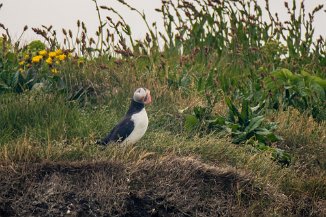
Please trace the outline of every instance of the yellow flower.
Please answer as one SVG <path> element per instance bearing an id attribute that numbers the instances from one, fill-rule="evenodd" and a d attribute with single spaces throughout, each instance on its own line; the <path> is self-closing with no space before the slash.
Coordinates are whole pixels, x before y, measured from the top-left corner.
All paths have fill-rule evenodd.
<path id="1" fill-rule="evenodd" d="M 56 64 L 59 65 L 61 63 L 58 61 L 56 61 Z"/>
<path id="2" fill-rule="evenodd" d="M 46 50 L 42 50 L 38 52 L 40 53 L 39 54 L 43 56 L 47 55 L 47 51 Z"/>
<path id="3" fill-rule="evenodd" d="M 62 54 L 62 50 L 60 49 L 59 49 L 55 51 L 56 55 L 61 55 Z"/>
<path id="4" fill-rule="evenodd" d="M 46 63 L 50 65 L 53 63 L 52 59 L 53 58 L 49 57 L 46 59 Z"/>
<path id="5" fill-rule="evenodd" d="M 50 70 L 52 71 L 51 72 L 54 74 L 58 74 L 58 70 L 54 68 Z"/>
<path id="6" fill-rule="evenodd" d="M 20 61 L 19 64 L 21 66 L 25 64 L 25 61 L 23 60 L 24 61 Z"/>
<path id="7" fill-rule="evenodd" d="M 23 68 L 19 68 L 19 72 L 23 72 L 25 70 Z"/>
<path id="8" fill-rule="evenodd" d="M 66 59 L 66 55 L 64 54 L 62 54 L 57 57 L 57 58 L 62 61 Z"/>
<path id="9" fill-rule="evenodd" d="M 25 60 L 29 59 L 29 54 L 26 54 L 24 57 Z"/>
<path id="10" fill-rule="evenodd" d="M 36 63 L 40 62 L 40 60 L 44 57 L 39 55 L 38 56 L 34 56 L 32 59 L 32 63 Z"/>
<path id="11" fill-rule="evenodd" d="M 49 52 L 49 57 L 54 58 L 52 57 L 56 57 L 57 53 L 56 55 L 56 52 Z"/>

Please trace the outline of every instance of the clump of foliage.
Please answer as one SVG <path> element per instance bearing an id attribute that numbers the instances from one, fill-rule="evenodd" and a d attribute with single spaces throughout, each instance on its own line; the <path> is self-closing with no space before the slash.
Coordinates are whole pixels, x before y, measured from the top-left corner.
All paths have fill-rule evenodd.
<path id="1" fill-rule="evenodd" d="M 12 45 L 11 44 L 7 39 L 6 37 L 0 37 L 0 93 L 4 90 L 10 90 L 10 86 L 9 84 L 11 81 L 13 73 L 17 70 L 18 60 L 17 61 L 17 56 L 14 52 L 10 51 L 7 51 L 12 49 Z"/>
<path id="2" fill-rule="evenodd" d="M 326 103 L 325 105 L 326 97 L 326 80 L 320 77 L 312 75 L 305 71 L 302 71 L 301 74 L 293 74 L 290 70 L 286 69 L 279 69 L 270 73 L 270 75 L 264 79 L 264 83 L 266 92 L 265 98 L 268 102 L 270 107 L 277 109 L 285 109 L 291 106 L 298 109 L 302 111 L 310 111 L 314 117 L 320 120 L 325 120 L 325 115 Z"/>
<path id="3" fill-rule="evenodd" d="M 249 107 L 249 102 L 245 98 L 242 103 L 242 108 L 240 112 L 228 97 L 226 101 L 229 111 L 228 116 L 223 120 L 217 120 L 217 124 L 225 122 L 224 123 L 226 127 L 227 131 L 231 132 L 233 140 L 231 141 L 237 144 L 242 143 L 251 139 L 257 140 L 260 143 L 269 145 L 275 142 L 281 139 L 272 132 L 276 129 L 276 124 L 271 122 L 272 123 L 264 123 L 264 116 L 259 114 L 261 110 L 260 105 L 253 108 Z M 215 122 L 211 123 L 214 124 Z"/>
<path id="4" fill-rule="evenodd" d="M 26 90 L 44 88 L 48 89 L 52 87 L 50 86 L 55 86 L 57 90 L 63 86 L 63 82 L 60 76 L 59 71 L 62 64 L 70 58 L 71 54 L 66 50 L 57 49 L 53 51 L 47 49 L 44 43 L 38 40 L 31 42 L 20 51 L 18 56 L 13 56 L 10 58 L 6 58 L 6 62 L 3 62 L 2 67 L 7 68 L 9 71 L 3 70 L 2 73 L 7 75 L 1 78 L 1 86 L 0 91 L 6 91 L 10 90 L 14 92 L 20 93 Z M 7 55 L 13 53 L 9 50 L 4 50 Z"/>
<path id="5" fill-rule="evenodd" d="M 259 150 L 271 152 L 273 159 L 284 165 L 289 165 L 291 161 L 290 155 L 283 150 L 271 146 L 276 142 L 277 142 L 283 139 L 274 133 L 277 128 L 277 123 L 266 121 L 262 112 L 264 103 L 254 107 L 250 107 L 248 99 L 243 99 L 241 112 L 229 98 L 226 98 L 225 100 L 229 110 L 226 116 L 216 115 L 212 114 L 212 105 L 205 107 L 198 106 L 194 108 L 192 114 L 185 115 L 185 129 L 189 132 L 200 132 L 209 133 L 213 132 L 222 135 L 230 135 L 234 144 L 249 144 Z"/>

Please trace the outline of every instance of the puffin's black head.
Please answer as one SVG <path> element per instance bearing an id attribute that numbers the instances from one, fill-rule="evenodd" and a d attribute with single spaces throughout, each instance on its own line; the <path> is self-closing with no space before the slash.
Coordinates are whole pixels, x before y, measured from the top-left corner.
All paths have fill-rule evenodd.
<path id="1" fill-rule="evenodd" d="M 150 104 L 152 100 L 151 98 L 150 91 L 148 89 L 144 88 L 139 88 L 134 92 L 133 99 L 133 100 L 139 103 L 146 104 Z"/>

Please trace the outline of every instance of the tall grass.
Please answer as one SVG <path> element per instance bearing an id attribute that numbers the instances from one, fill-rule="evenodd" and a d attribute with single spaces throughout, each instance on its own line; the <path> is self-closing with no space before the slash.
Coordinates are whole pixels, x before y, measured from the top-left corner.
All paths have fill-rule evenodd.
<path id="1" fill-rule="evenodd" d="M 71 29 L 61 29 L 64 36 L 64 43 L 59 43 L 56 37 L 58 33 L 51 27 L 33 28 L 33 31 L 44 39 L 50 49 L 61 47 L 87 58 L 95 58 L 102 55 L 106 57 L 120 57 L 130 59 L 146 58 L 151 69 L 160 64 L 161 59 L 159 55 L 166 53 L 169 57 L 176 58 L 181 54 L 180 62 L 185 65 L 200 61 L 206 66 L 206 70 L 202 69 L 199 73 L 194 75 L 197 81 L 204 75 L 208 75 L 213 70 L 212 76 L 224 90 L 234 92 L 234 85 L 243 92 L 247 89 L 248 83 L 251 83 L 251 88 L 256 89 L 262 88 L 259 81 L 277 68 L 286 68 L 297 73 L 304 69 L 311 73 L 322 77 L 326 74 L 325 69 L 325 40 L 322 36 L 314 40 L 314 30 L 313 21 L 317 13 L 322 13 L 323 5 L 319 5 L 311 12 L 306 11 L 304 3 L 297 5 L 295 0 L 291 4 L 285 3 L 289 19 L 285 21 L 280 21 L 277 14 L 272 14 L 270 10 L 269 1 L 265 1 L 264 7 L 252 0 L 246 1 L 212 1 L 208 0 L 202 1 L 162 1 L 162 7 L 155 10 L 161 14 L 164 24 L 164 32 L 158 32 L 155 22 L 151 25 L 146 19 L 145 15 L 125 1 L 118 1 L 129 10 L 142 18 L 147 26 L 148 31 L 141 40 L 135 40 L 131 34 L 132 30 L 118 11 L 108 6 L 101 6 L 94 0 L 95 7 L 97 11 L 99 20 L 99 26 L 94 38 L 90 36 L 85 23 L 77 20 L 77 32 L 74 36 Z M 189 79 L 183 75 L 176 78 L 173 73 L 167 72 L 168 81 L 177 82 L 176 79 Z M 11 36 L 5 31 L 2 44 L 11 43 Z M 214 62 L 208 61 L 213 54 Z M 6 46 L 2 46 L 2 50 L 6 50 Z M 2 29 L 8 29 L 2 24 Z M 121 63 L 121 58 L 115 60 Z M 21 48 L 14 46 L 17 51 Z M 268 20 L 263 18 L 267 14 Z"/>
<path id="2" fill-rule="evenodd" d="M 65 102 L 62 97 L 46 94 L 42 94 L 34 93 L 36 94 L 20 95 L 21 96 L 13 95 L 4 95 L 1 99 L 1 106 L 0 110 L 1 116 L 1 143 L 5 143 L 22 135 L 27 134 L 37 139 L 42 138 L 45 140 L 49 139 L 65 139 L 80 135 L 76 128 L 80 123 L 77 110 L 73 105 L 70 105 Z"/>

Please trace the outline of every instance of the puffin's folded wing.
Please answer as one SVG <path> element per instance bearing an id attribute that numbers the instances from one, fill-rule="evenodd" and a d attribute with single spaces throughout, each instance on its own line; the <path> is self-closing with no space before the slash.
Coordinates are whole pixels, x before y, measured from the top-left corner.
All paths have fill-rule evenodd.
<path id="1" fill-rule="evenodd" d="M 119 123 L 119 124 L 114 127 L 111 131 L 105 138 L 101 140 L 101 144 L 104 145 L 111 143 L 117 142 L 121 142 L 125 140 L 131 133 L 134 129 L 134 123 L 129 117 L 124 119 Z"/>

